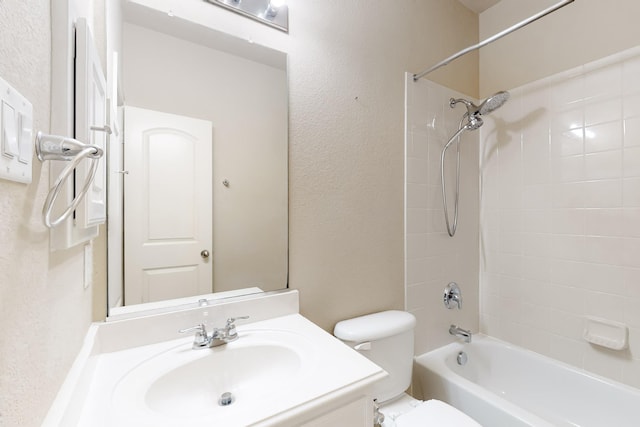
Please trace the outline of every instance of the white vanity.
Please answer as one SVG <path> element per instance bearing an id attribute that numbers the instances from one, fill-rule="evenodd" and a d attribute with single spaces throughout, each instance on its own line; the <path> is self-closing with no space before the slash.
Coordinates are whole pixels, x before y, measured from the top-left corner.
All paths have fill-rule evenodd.
<path id="1" fill-rule="evenodd" d="M 383 370 L 299 314 L 297 291 L 284 291 L 211 302 L 206 306 L 92 325 L 82 349 L 46 419 L 44 426 L 74 425 L 95 427 L 120 426 L 309 426 L 332 425 L 371 426 L 373 411 L 369 388 L 387 375 Z M 238 338 L 218 346 L 194 348 L 194 334 L 179 334 L 178 330 L 204 323 L 209 330 L 226 325 L 227 319 L 247 315 L 251 318 L 236 321 Z"/>

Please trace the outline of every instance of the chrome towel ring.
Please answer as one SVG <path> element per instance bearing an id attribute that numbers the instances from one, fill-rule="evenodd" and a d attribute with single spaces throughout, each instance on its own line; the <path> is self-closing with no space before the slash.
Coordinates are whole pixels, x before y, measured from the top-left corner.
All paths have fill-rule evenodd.
<path id="1" fill-rule="evenodd" d="M 72 138 L 53 135 L 47 135 L 37 132 L 35 145 L 37 157 L 40 161 L 51 160 L 61 160 L 70 162 L 62 172 L 50 190 L 44 203 L 42 212 L 44 225 L 50 228 L 54 228 L 64 222 L 78 206 L 88 191 L 95 177 L 99 160 L 103 156 L 104 152 L 99 146 L 86 144 Z M 62 189 L 65 182 L 83 160 L 90 159 L 90 169 L 85 183 L 70 204 L 58 218 L 51 219 L 52 212 L 54 204 Z"/>

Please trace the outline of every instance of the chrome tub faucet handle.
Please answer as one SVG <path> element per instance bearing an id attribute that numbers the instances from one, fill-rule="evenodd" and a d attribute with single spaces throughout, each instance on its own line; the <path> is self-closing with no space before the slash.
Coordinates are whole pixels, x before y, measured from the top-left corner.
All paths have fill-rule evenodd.
<path id="1" fill-rule="evenodd" d="M 454 282 L 451 282 L 445 287 L 443 300 L 446 308 L 451 309 L 455 308 L 462 309 L 462 292 L 458 284 Z"/>

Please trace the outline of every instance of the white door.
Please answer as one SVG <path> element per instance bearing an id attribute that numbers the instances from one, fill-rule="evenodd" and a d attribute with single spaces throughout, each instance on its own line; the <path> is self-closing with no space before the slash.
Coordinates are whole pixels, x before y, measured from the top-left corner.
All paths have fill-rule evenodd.
<path id="1" fill-rule="evenodd" d="M 124 232 L 125 305 L 135 304 L 196 295 L 212 292 L 212 159 L 212 122 L 132 107 L 125 107 L 124 125 L 125 129 L 124 153 L 125 181 Z"/>

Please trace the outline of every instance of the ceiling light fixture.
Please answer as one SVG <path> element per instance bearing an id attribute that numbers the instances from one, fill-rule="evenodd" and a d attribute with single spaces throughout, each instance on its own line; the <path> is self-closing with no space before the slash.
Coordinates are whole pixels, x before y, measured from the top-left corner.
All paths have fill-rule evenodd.
<path id="1" fill-rule="evenodd" d="M 245 16 L 285 32 L 288 32 L 288 7 L 285 0 L 204 0 L 210 3 L 222 7 L 226 9 Z"/>
<path id="2" fill-rule="evenodd" d="M 285 0 L 270 0 L 264 15 L 268 18 L 275 18 L 277 15 L 281 7 L 285 5 Z"/>

